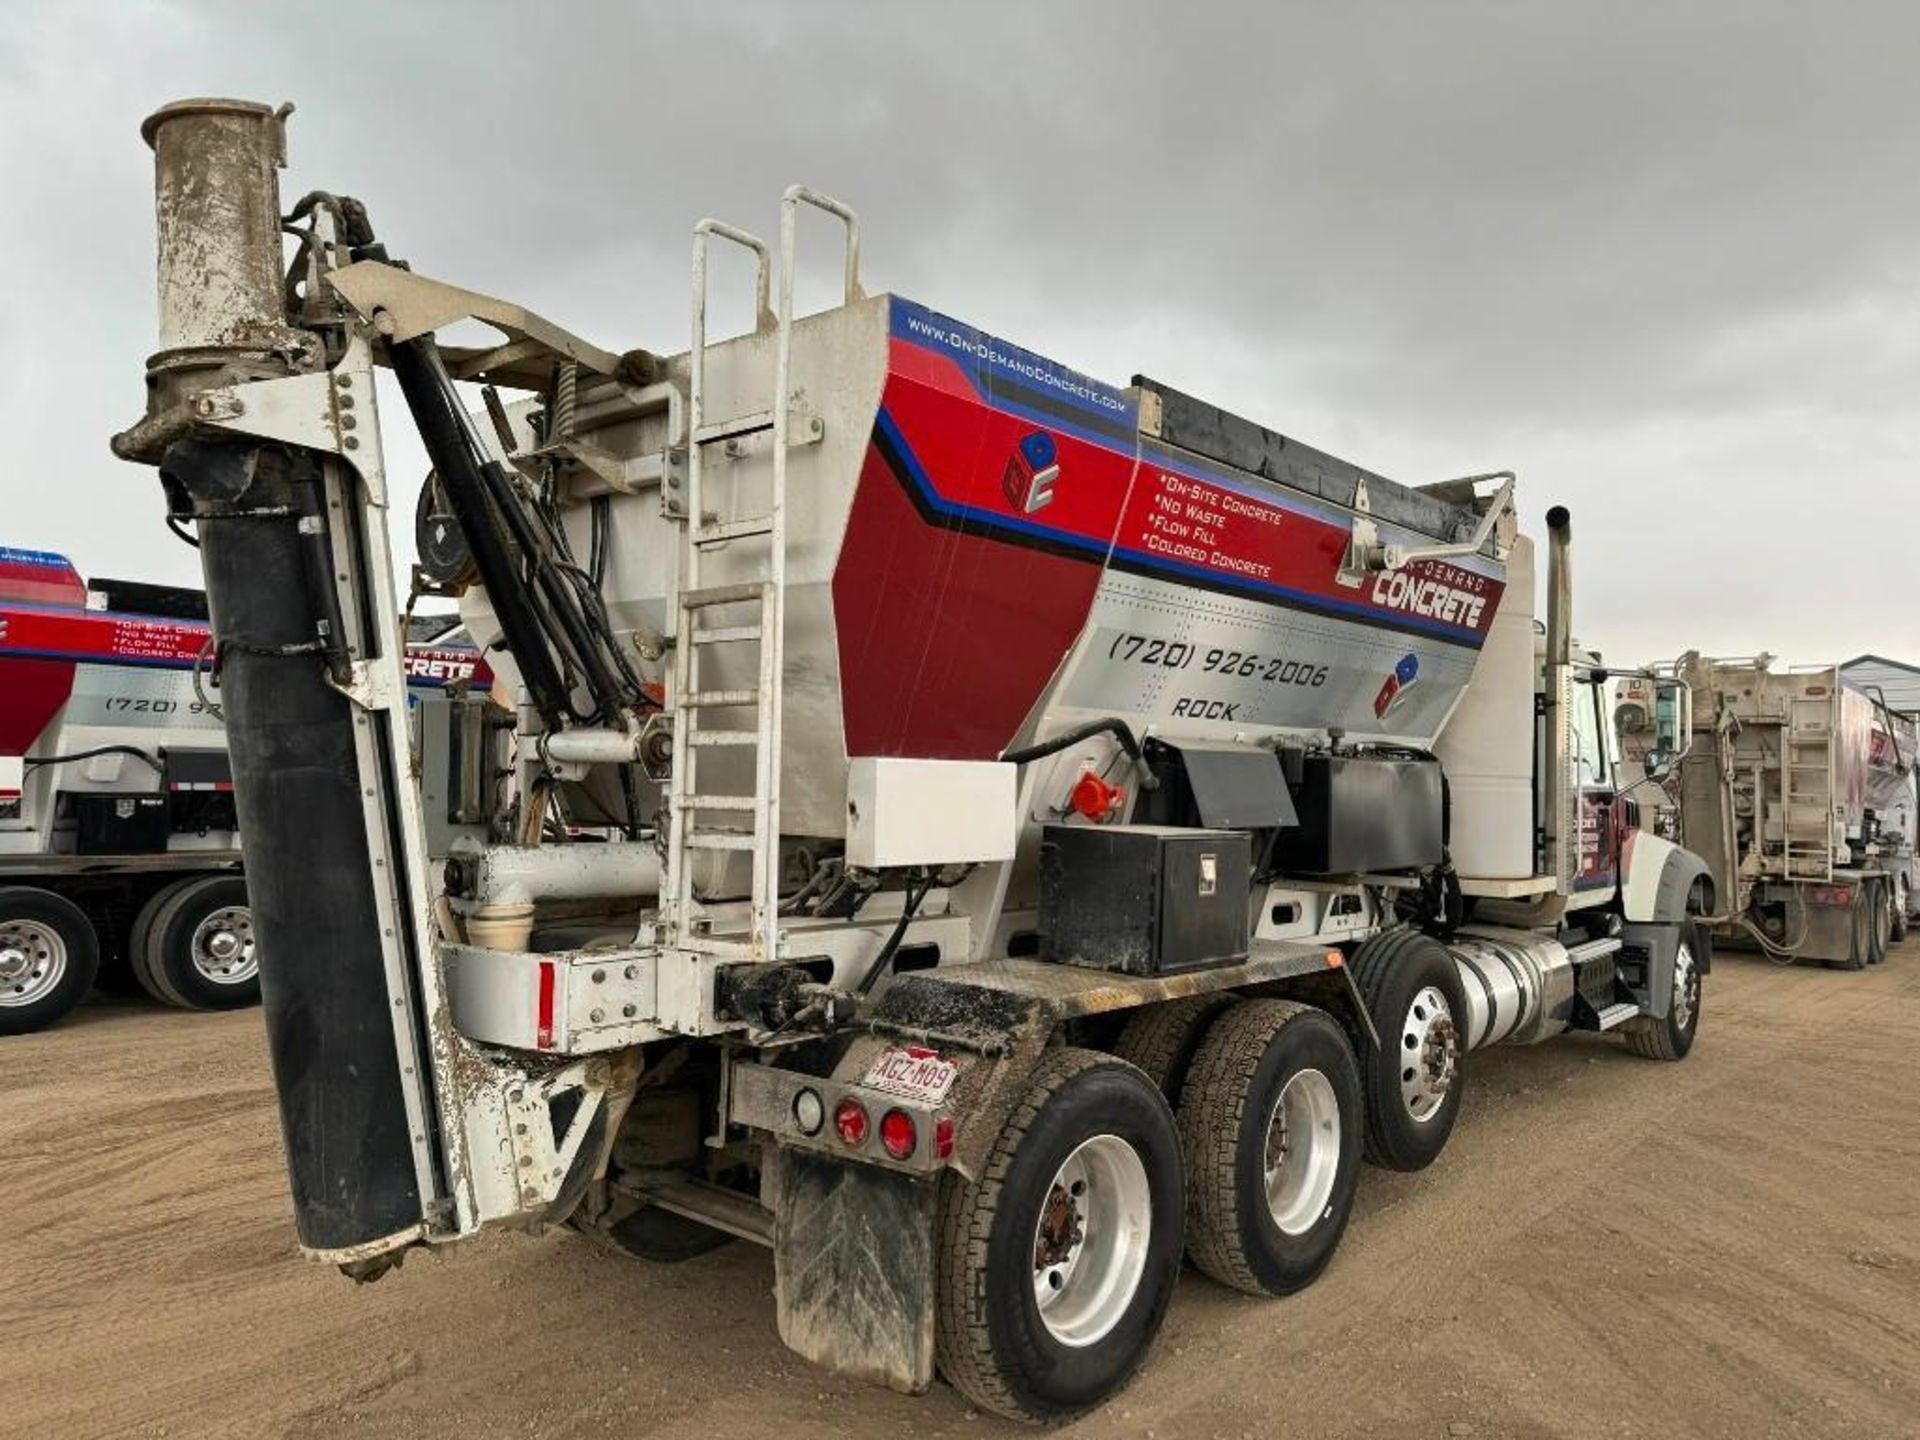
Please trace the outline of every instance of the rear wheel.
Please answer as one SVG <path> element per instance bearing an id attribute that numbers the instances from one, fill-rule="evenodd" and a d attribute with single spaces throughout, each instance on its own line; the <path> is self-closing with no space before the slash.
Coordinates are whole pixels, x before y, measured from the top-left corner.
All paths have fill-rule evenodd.
<path id="1" fill-rule="evenodd" d="M 0 889 L 0 1034 L 22 1034 L 50 1026 L 77 1006 L 91 988 L 99 963 L 99 943 L 94 927 L 84 912 L 61 895 L 29 887 Z"/>
<path id="2" fill-rule="evenodd" d="M 1466 1037 L 1462 1030 L 1466 1009 L 1456 962 L 1440 942 L 1418 930 L 1402 929 L 1368 939 L 1354 953 L 1348 965 L 1378 1032 L 1379 1046 L 1361 1045 L 1365 1097 L 1365 1156 L 1371 1163 L 1394 1170 L 1417 1171 L 1432 1163 L 1445 1147 L 1457 1117 L 1463 1095 Z"/>
<path id="3" fill-rule="evenodd" d="M 605 1233 L 608 1239 L 623 1252 L 636 1258 L 660 1264 L 678 1263 L 705 1255 L 730 1243 L 734 1236 L 698 1221 L 647 1204 L 608 1228 Z"/>
<path id="4" fill-rule="evenodd" d="M 243 878 L 225 874 L 191 877 L 155 894 L 136 920 L 129 949 L 136 978 L 158 1000 L 184 1008 L 210 1010 L 241 1008 L 259 1002 L 259 955 Z"/>
<path id="5" fill-rule="evenodd" d="M 1239 1003 L 1214 1023 L 1193 1062 L 1178 1113 L 1188 1180 L 1188 1252 L 1198 1268 L 1219 1282 L 1253 1294 L 1284 1296 L 1307 1286 L 1327 1267 L 1346 1227 L 1356 1186 L 1359 1161 L 1360 1079 L 1344 1030 L 1327 1013 L 1309 1006 L 1277 999 Z"/>
<path id="6" fill-rule="evenodd" d="M 1867 882 L 1870 922 L 1867 961 L 1870 965 L 1883 963 L 1887 957 L 1892 938 L 1895 892 L 1890 877 L 1877 877 Z"/>
<path id="7" fill-rule="evenodd" d="M 1906 938 L 1909 925 L 1908 908 L 1911 896 L 1910 883 L 1906 874 L 1902 872 L 1896 876 L 1889 890 L 1890 910 L 1890 925 L 1889 930 L 1891 942 L 1898 943 Z"/>
<path id="8" fill-rule="evenodd" d="M 1829 967 L 1852 971 L 1864 970 L 1871 961 L 1874 922 L 1870 912 L 1870 902 L 1867 884 L 1861 884 L 1855 888 L 1848 912 L 1849 926 L 1849 942 L 1848 953 L 1843 959 L 1827 962 Z"/>
<path id="9" fill-rule="evenodd" d="M 1183 1195 L 1180 1148 L 1171 1111 L 1158 1089 L 1138 1069 L 1110 1056 L 1080 1049 L 1058 1049 L 1042 1059 L 1019 1106 L 997 1137 L 977 1183 L 950 1171 L 942 1197 L 937 1278 L 936 1355 L 942 1374 L 971 1401 L 1004 1416 L 1031 1421 L 1060 1422 L 1092 1409 L 1124 1387 L 1140 1367 L 1161 1325 L 1178 1273 L 1182 1244 Z"/>
<path id="10" fill-rule="evenodd" d="M 1177 1104 L 1193 1058 L 1212 1023 L 1239 998 L 1230 993 L 1219 992 L 1146 1006 L 1131 1016 L 1111 1050 L 1115 1056 L 1140 1068 L 1161 1090 L 1171 1103 Z"/>

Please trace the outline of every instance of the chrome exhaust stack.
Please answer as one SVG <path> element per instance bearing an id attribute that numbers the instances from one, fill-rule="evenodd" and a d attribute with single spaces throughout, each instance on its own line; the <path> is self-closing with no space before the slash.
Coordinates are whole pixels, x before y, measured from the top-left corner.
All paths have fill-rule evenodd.
<path id="1" fill-rule="evenodd" d="M 1544 676 L 1547 735 L 1545 771 L 1541 788 L 1544 825 L 1549 858 L 1558 896 L 1570 895 L 1577 875 L 1579 839 L 1576 786 L 1572 782 L 1572 606 L 1571 529 L 1570 512 L 1557 505 L 1547 511 L 1548 545 L 1548 584 Z"/>

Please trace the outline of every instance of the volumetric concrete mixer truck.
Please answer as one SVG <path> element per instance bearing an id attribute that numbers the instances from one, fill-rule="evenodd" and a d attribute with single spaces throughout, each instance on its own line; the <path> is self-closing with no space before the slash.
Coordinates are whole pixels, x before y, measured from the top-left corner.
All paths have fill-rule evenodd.
<path id="1" fill-rule="evenodd" d="M 695 227 L 690 349 L 605 351 L 531 313 L 399 265 L 355 201 L 317 190 L 281 213 L 282 112 L 237 101 L 186 101 L 155 114 L 162 350 L 149 361 L 149 413 L 115 447 L 158 467 L 174 512 L 196 526 L 225 663 L 224 692 L 264 966 L 264 1005 L 302 1245 L 359 1277 L 489 1227 L 566 1224 L 621 1252 L 670 1261 L 738 1236 L 770 1247 L 780 1336 L 818 1364 L 911 1392 L 938 1373 L 995 1412 L 1047 1421 L 1095 1407 L 1135 1374 L 1159 1328 L 1185 1254 L 1227 1286 L 1282 1296 L 1320 1275 L 1344 1231 L 1362 1155 L 1403 1170 L 1432 1162 L 1454 1125 L 1474 1047 L 1612 1030 L 1647 1056 L 1684 1056 L 1699 1024 L 1705 867 L 1616 805 L 1596 669 L 1572 644 L 1568 516 L 1552 512 L 1545 630 L 1536 628 L 1533 547 L 1516 526 L 1510 476 L 1408 489 L 1145 378 L 1117 389 L 898 297 L 862 291 L 853 212 L 798 186 L 785 196 L 777 245 L 712 220 Z M 479 822 L 449 830 L 421 795 L 475 794 L 474 774 L 408 774 L 387 517 L 400 500 L 382 463 L 374 364 L 390 364 L 436 469 L 423 517 L 462 541 L 440 578 L 516 689 L 501 784 Z M 844 304 L 792 316 L 794 235 L 803 209 L 845 222 Z M 755 325 L 725 341 L 707 336 L 709 250 L 744 246 L 758 274 Z M 499 332 L 474 349 L 435 340 L 462 319 Z M 582 814 L 620 821 L 612 837 L 571 839 Z"/>
<path id="2" fill-rule="evenodd" d="M 1916 722 L 1832 666 L 1774 667 L 1773 657 L 1711 658 L 1690 651 L 1678 661 L 1620 681 L 1615 714 L 1629 777 L 1642 775 L 1654 786 L 1630 778 L 1630 791 L 1647 810 L 1652 825 L 1695 849 L 1708 864 L 1724 908 L 1710 917 L 1716 938 L 1783 962 L 1812 961 L 1852 970 L 1885 960 L 1891 940 L 1905 935 L 1914 904 Z"/>
<path id="3" fill-rule="evenodd" d="M 97 977 L 126 978 L 162 1002 L 194 1010 L 251 1006 L 259 997 L 257 949 L 248 906 L 218 689 L 221 658 L 211 640 L 205 596 L 197 590 L 102 578 L 83 581 L 66 556 L 0 546 L 0 1035 L 32 1032 L 57 1022 L 85 998 Z M 443 641 L 409 646 L 405 664 L 428 754 L 459 743 L 447 687 L 485 688 L 491 678 L 482 658 L 465 645 Z"/>
<path id="4" fill-rule="evenodd" d="M 209 633 L 199 592 L 102 579 L 87 584 L 63 555 L 0 546 L 0 1036 L 37 1030 L 61 1018 L 87 995 L 103 963 L 123 966 L 144 990 L 169 1004 L 204 1009 L 250 1005 L 259 997 L 256 957 L 243 882 L 224 736 L 205 677 Z"/>

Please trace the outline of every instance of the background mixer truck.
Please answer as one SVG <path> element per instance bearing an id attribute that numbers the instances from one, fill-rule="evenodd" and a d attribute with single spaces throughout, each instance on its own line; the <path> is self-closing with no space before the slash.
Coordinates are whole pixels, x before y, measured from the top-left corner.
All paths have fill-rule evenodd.
<path id="1" fill-rule="evenodd" d="M 225 667 L 223 689 L 264 967 L 264 1007 L 302 1246 L 360 1277 L 491 1226 L 566 1223 L 616 1250 L 663 1261 L 739 1236 L 771 1247 L 780 1336 L 816 1363 L 909 1391 L 945 1378 L 1001 1414 L 1055 1420 L 1101 1403 L 1141 1366 L 1186 1254 L 1228 1286 L 1279 1296 L 1313 1281 L 1343 1234 L 1361 1158 L 1415 1170 L 1445 1145 L 1475 1046 L 1611 1030 L 1644 1054 L 1679 1059 L 1693 1042 L 1708 956 L 1691 918 L 1714 904 L 1704 866 L 1616 804 L 1595 671 L 1571 640 L 1570 522 L 1553 512 L 1545 631 L 1535 629 L 1533 545 L 1516 526 L 1510 475 L 1408 489 L 1147 379 L 1117 389 L 902 299 L 861 290 L 853 212 L 799 186 L 784 198 L 778 248 L 716 221 L 696 227 L 690 349 L 606 351 L 524 310 L 392 263 L 360 204 L 321 190 L 280 211 L 284 111 L 204 99 L 167 107 L 146 123 L 157 164 L 161 349 L 148 363 L 149 412 L 114 448 L 158 467 L 173 511 L 196 526 Z M 457 523 L 465 553 L 443 578 L 519 703 L 450 728 L 494 738 L 511 783 L 482 786 L 489 744 L 454 746 L 410 774 L 387 518 L 401 500 L 383 466 L 372 377 L 391 364 L 436 470 L 424 515 Z M 802 208 L 845 222 L 844 304 L 792 318 L 793 251 Z M 720 243 L 752 252 L 758 306 L 748 334 L 708 343 L 706 261 Z M 438 344 L 434 330 L 470 318 L 500 332 L 479 349 Z M 449 825 L 453 794 L 488 798 L 483 819 Z M 455 382 L 485 386 L 476 418 Z"/>
<path id="2" fill-rule="evenodd" d="M 1709 865 L 1725 909 L 1712 916 L 1717 937 L 1786 962 L 1804 958 L 1854 970 L 1885 959 L 1890 940 L 1904 935 L 1914 906 L 1916 726 L 1913 718 L 1890 709 L 1881 695 L 1852 683 L 1833 665 L 1775 669 L 1770 656 L 1717 660 L 1691 651 L 1676 662 L 1619 682 L 1616 718 L 1630 773 L 1658 783 L 1631 787 L 1657 827 L 1695 850 Z"/>
<path id="3" fill-rule="evenodd" d="M 36 1030 L 57 1021 L 84 998 L 103 967 L 123 967 L 145 991 L 168 1004 L 207 1010 L 246 1006 L 258 1000 L 257 955 L 246 895 L 205 597 L 197 590 L 97 578 L 85 583 L 65 556 L 0 546 L 0 1035 Z M 452 681 L 488 683 L 484 662 L 468 646 L 424 635 L 408 652 L 408 681 L 419 697 L 434 697 Z M 428 718 L 435 741 L 446 732 L 443 702 L 432 699 Z"/>
<path id="4" fill-rule="evenodd" d="M 205 659 L 204 603 L 196 592 L 107 580 L 86 585 L 66 558 L 46 552 L 0 548 L 0 1035 L 42 1028 L 64 1015 L 88 993 L 102 960 L 123 961 L 145 990 L 167 1003 L 204 1009 L 249 1005 L 258 999 L 257 961 L 240 861 L 224 733 L 197 667 Z"/>

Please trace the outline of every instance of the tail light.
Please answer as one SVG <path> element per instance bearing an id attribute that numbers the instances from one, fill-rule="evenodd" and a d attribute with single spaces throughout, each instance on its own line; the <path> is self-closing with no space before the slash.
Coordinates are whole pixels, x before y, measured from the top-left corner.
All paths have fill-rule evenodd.
<path id="1" fill-rule="evenodd" d="M 810 1088 L 803 1088 L 795 1096 L 793 1103 L 793 1114 L 795 1122 L 801 1133 L 811 1136 L 821 1131 L 825 1118 L 824 1105 L 819 1093 Z"/>
<path id="2" fill-rule="evenodd" d="M 904 1161 L 910 1158 L 917 1147 L 917 1130 L 913 1118 L 903 1110 L 893 1109 L 885 1113 L 880 1123 L 880 1137 L 884 1150 L 895 1160 Z"/>
<path id="3" fill-rule="evenodd" d="M 856 1099 L 848 1097 L 841 1100 L 836 1108 L 834 1117 L 837 1131 L 843 1142 L 851 1147 L 859 1147 L 865 1143 L 869 1133 L 870 1121 L 866 1108 Z"/>

